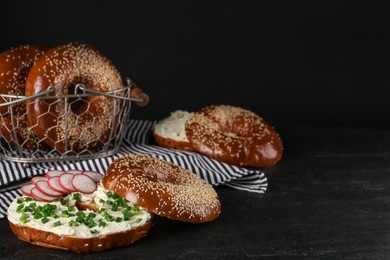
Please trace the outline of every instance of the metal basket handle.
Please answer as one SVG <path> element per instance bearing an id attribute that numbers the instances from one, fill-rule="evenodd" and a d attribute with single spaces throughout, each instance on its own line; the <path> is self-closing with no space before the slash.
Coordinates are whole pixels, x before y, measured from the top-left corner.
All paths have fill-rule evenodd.
<path id="1" fill-rule="evenodd" d="M 133 84 L 133 88 L 131 89 L 130 96 L 131 97 L 135 99 L 142 100 L 140 101 L 136 101 L 136 104 L 141 107 L 142 107 L 146 106 L 149 102 L 149 96 L 140 88 L 135 84 Z"/>

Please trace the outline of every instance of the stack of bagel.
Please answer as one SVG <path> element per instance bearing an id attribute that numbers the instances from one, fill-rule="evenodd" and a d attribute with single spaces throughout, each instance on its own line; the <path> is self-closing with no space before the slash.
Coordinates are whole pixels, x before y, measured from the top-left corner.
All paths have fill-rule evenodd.
<path id="1" fill-rule="evenodd" d="M 55 98 L 59 95 L 70 95 L 75 94 L 75 88 L 77 84 L 81 83 L 99 92 L 106 92 L 118 90 L 124 86 L 121 76 L 109 59 L 91 45 L 75 43 L 71 43 L 51 48 L 27 45 L 9 49 L 0 54 L 0 94 L 19 96 L 34 96 L 46 91 L 51 87 L 55 87 L 55 91 L 49 94 L 54 98 L 46 99 L 33 98 L 10 105 L 0 107 L 1 125 L 1 133 L 3 137 L 9 144 L 32 150 L 48 148 L 54 149 L 61 153 L 72 151 L 96 150 L 101 148 L 107 141 L 111 132 L 121 121 L 121 115 L 115 107 L 113 100 L 105 96 L 84 97 L 77 100 L 68 100 Z M 1 98 L 0 103 L 6 103 L 15 99 Z M 67 107 L 66 102 L 72 103 Z"/>

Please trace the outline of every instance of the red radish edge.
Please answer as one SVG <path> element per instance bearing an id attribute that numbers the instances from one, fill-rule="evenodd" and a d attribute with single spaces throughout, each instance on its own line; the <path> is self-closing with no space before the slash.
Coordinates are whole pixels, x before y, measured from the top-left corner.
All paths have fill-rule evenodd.
<path id="1" fill-rule="evenodd" d="M 72 178 L 78 175 L 76 175 L 69 173 L 65 173 L 60 176 L 59 183 L 61 186 L 63 188 L 69 192 L 73 192 L 75 191 L 72 185 Z"/>
<path id="2" fill-rule="evenodd" d="M 83 172 L 80 170 L 68 170 L 66 171 L 65 172 L 65 173 L 76 174 L 80 174 Z"/>
<path id="3" fill-rule="evenodd" d="M 39 191 L 48 196 L 55 197 L 61 197 L 63 194 L 60 192 L 58 192 L 50 188 L 47 181 L 43 180 L 42 181 L 38 181 L 35 185 L 35 186 Z"/>
<path id="4" fill-rule="evenodd" d="M 35 186 L 36 182 L 43 180 L 47 180 L 47 178 L 43 176 L 36 176 L 32 178 L 31 181 Z"/>
<path id="5" fill-rule="evenodd" d="M 76 174 L 78 175 L 74 175 L 72 179 L 72 185 L 74 189 L 82 193 L 88 194 L 93 193 L 96 189 L 96 182 L 90 177 L 86 175 L 82 174 Z"/>
<path id="6" fill-rule="evenodd" d="M 59 176 L 65 172 L 61 170 L 49 170 L 46 174 L 47 177 L 50 178 L 54 177 Z"/>
<path id="7" fill-rule="evenodd" d="M 31 183 L 23 185 L 21 189 L 22 194 L 26 196 L 32 197 L 36 199 L 41 201 L 50 202 L 54 199 L 62 196 L 72 192 L 79 192 L 87 194 L 93 193 L 97 189 L 97 184 L 104 176 L 98 172 L 94 171 L 68 170 L 69 171 L 55 170 L 48 170 L 45 176 L 36 176 L 31 179 Z"/>
<path id="8" fill-rule="evenodd" d="M 40 201 L 49 202 L 50 202 L 55 199 L 57 198 L 55 197 L 48 196 L 42 193 L 35 187 L 34 186 L 31 190 L 32 197 Z"/>
<path id="9" fill-rule="evenodd" d="M 27 196 L 32 197 L 31 189 L 35 187 L 35 185 L 31 183 L 27 184 L 26 184 L 21 187 L 21 191 L 23 195 Z"/>
<path id="10" fill-rule="evenodd" d="M 98 172 L 92 171 L 83 171 L 83 175 L 84 174 L 92 178 L 95 182 L 99 182 L 103 177 L 103 175 Z"/>
<path id="11" fill-rule="evenodd" d="M 61 186 L 59 181 L 60 177 L 58 176 L 53 176 L 55 177 L 51 177 L 48 181 L 48 186 L 52 189 L 58 192 L 64 193 L 64 194 L 68 192 L 67 190 L 66 190 Z"/>

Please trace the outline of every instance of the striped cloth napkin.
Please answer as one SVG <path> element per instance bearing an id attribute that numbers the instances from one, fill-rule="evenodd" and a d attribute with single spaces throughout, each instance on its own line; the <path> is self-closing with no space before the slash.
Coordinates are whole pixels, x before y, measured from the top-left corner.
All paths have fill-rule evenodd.
<path id="1" fill-rule="evenodd" d="M 24 180 L 27 182 L 31 177 L 41 175 L 51 169 L 66 170 L 74 169 L 91 170 L 104 173 L 112 161 L 118 157 L 129 154 L 141 154 L 159 158 L 170 162 L 192 171 L 214 186 L 224 185 L 235 189 L 264 194 L 267 189 L 267 178 L 261 171 L 234 166 L 219 162 L 197 153 L 165 148 L 152 144 L 151 137 L 152 130 L 157 121 L 135 120 L 130 120 L 130 124 L 125 136 L 120 150 L 115 155 L 107 157 L 80 161 L 35 163 L 26 168 L 20 163 L 0 160 L 0 218 L 6 217 L 6 212 L 8 207 L 14 198 L 22 195 L 18 185 L 12 185 Z"/>

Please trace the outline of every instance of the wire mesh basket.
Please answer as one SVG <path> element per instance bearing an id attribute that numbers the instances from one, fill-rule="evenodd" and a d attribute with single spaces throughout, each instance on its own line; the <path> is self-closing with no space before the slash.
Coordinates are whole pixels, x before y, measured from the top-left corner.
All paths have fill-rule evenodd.
<path id="1" fill-rule="evenodd" d="M 46 90 L 32 96 L 25 96 L 5 94 L 0 94 L 0 159 L 26 164 L 38 162 L 71 161 L 98 158 L 109 156 L 117 152 L 122 144 L 122 140 L 129 123 L 132 101 L 141 106 L 148 104 L 148 96 L 139 89 L 130 79 L 126 79 L 126 86 L 110 92 L 100 92 L 82 84 L 77 84 L 72 94 L 58 94 L 57 86 L 51 86 Z M 31 122 L 31 109 L 45 102 L 48 104 L 47 111 L 41 114 L 37 122 Z M 39 119 L 54 118 L 55 125 L 46 129 L 39 124 Z M 100 110 L 92 112 L 93 102 L 98 99 L 105 99 L 107 106 L 101 106 Z M 63 135 L 57 135 L 53 140 L 51 133 L 58 132 L 60 127 Z M 58 111 L 60 106 L 60 113 L 54 114 L 54 108 Z M 99 129 L 105 130 L 99 133 Z"/>

